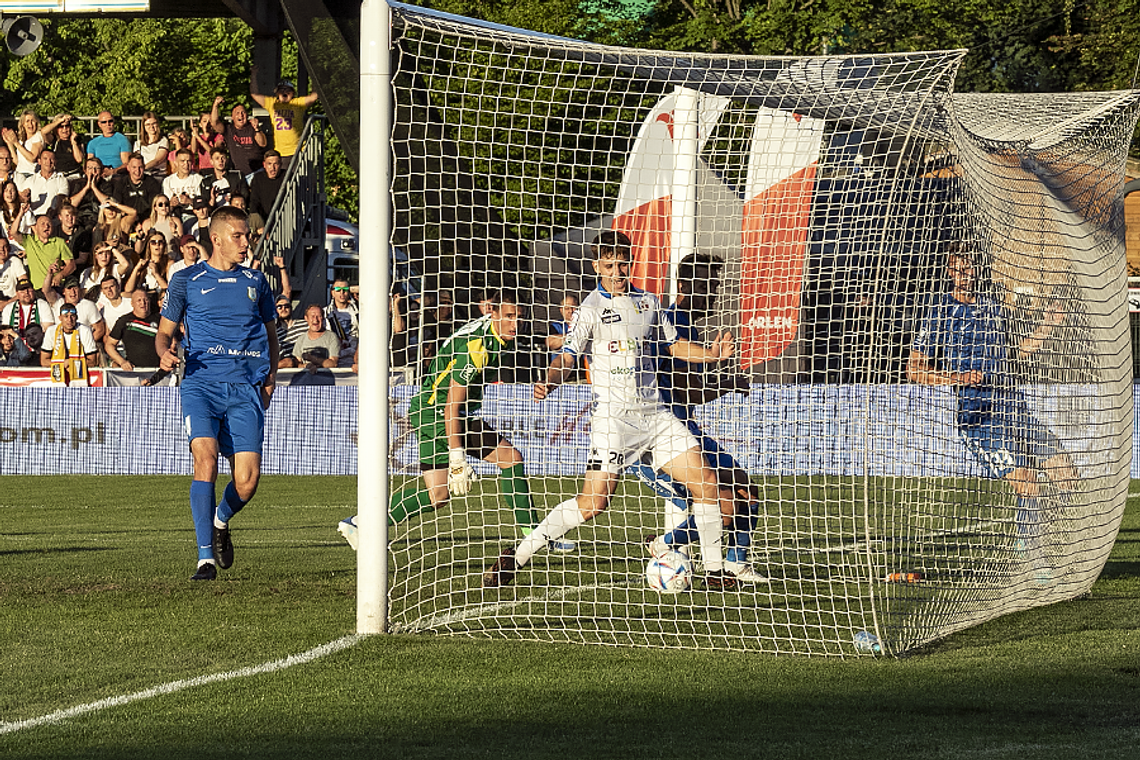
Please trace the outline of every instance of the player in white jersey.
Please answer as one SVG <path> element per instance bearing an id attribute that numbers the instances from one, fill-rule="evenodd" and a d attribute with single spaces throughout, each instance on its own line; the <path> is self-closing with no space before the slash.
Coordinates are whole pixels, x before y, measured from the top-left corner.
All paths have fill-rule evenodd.
<path id="1" fill-rule="evenodd" d="M 656 377 L 658 343 L 665 343 L 671 356 L 685 361 L 710 362 L 728 358 L 734 351 L 730 334 L 719 335 L 708 348 L 680 338 L 666 317 L 657 296 L 629 286 L 631 243 L 623 233 L 610 231 L 599 234 L 593 242 L 599 286 L 585 298 L 572 322 L 561 352 L 551 362 L 545 383 L 536 383 L 532 396 L 540 402 L 571 374 L 578 356 L 589 355 L 591 380 L 598 401 L 591 420 L 590 447 L 582 493 L 557 505 L 517 548 L 507 549 L 483 576 L 485 587 L 507 586 L 537 551 L 606 510 L 624 468 L 648 451 L 657 467 L 690 489 L 708 588 L 728 589 L 736 587 L 736 577 L 725 571 L 721 538 L 722 520 L 716 476 L 704 460 L 698 441 L 662 400 Z M 732 504 L 723 505 L 731 515 Z"/>

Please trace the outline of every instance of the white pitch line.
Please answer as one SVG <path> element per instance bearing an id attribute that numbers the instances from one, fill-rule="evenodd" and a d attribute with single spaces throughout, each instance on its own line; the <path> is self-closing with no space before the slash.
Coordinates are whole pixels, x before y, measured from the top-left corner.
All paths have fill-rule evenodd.
<path id="1" fill-rule="evenodd" d="M 17 732 L 21 730 L 59 722 L 102 710 L 112 708 L 155 697 L 163 696 L 189 689 L 214 683 L 280 671 L 298 665 L 305 664 L 325 656 L 351 647 L 364 637 L 358 634 L 352 634 L 317 647 L 306 652 L 270 662 L 237 670 L 175 681 L 131 694 L 113 697 L 65 709 L 40 717 L 10 722 L 0 722 L 0 735 Z"/>

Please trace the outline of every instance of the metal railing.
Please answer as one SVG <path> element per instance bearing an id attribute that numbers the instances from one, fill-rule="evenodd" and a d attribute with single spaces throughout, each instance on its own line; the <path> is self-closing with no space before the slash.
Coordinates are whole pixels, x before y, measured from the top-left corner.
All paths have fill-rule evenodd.
<path id="1" fill-rule="evenodd" d="M 325 248 L 326 197 L 324 179 L 324 133 L 327 123 L 323 116 L 310 116 L 307 120 L 295 154 L 286 172 L 275 203 L 266 220 L 265 230 L 254 252 L 271 283 L 278 291 L 281 285 L 277 270 L 272 264 L 274 256 L 282 256 L 293 291 L 293 298 L 301 303 L 324 303 L 327 296 L 327 255 Z"/>

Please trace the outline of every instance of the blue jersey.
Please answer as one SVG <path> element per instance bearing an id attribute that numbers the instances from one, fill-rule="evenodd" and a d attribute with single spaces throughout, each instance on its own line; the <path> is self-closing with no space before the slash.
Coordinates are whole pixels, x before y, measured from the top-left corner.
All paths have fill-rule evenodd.
<path id="1" fill-rule="evenodd" d="M 968 386 L 956 386 L 959 424 L 978 424 L 986 421 L 994 410 L 995 405 L 1020 398 L 1013 385 L 1007 361 L 1008 352 L 1005 322 L 1000 305 L 991 299 L 980 297 L 972 304 L 962 303 L 948 293 L 940 296 L 929 307 L 912 347 L 916 351 L 932 359 L 942 371 L 957 373 L 980 371 L 985 376 L 980 384 Z"/>
<path id="2" fill-rule="evenodd" d="M 194 381 L 261 384 L 271 368 L 266 324 L 275 321 L 274 295 L 262 272 L 241 266 L 228 271 L 217 270 L 205 262 L 199 262 L 176 273 L 171 277 L 162 316 L 184 326 L 185 378 Z"/>
<path id="3" fill-rule="evenodd" d="M 673 399 L 674 376 L 689 373 L 704 374 L 704 364 L 688 362 L 672 357 L 665 344 L 658 344 L 659 360 L 657 382 L 663 399 L 676 417 L 686 421 L 692 419 L 694 408 Z M 689 313 L 679 309 L 675 303 L 665 311 L 665 317 L 675 327 L 678 338 L 695 343 L 699 342 L 699 333 L 692 324 Z"/>

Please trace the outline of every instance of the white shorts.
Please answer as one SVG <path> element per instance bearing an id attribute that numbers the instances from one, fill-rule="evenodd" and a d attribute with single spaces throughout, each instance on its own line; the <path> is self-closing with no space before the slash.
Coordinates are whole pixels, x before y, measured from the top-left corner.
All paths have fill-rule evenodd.
<path id="1" fill-rule="evenodd" d="M 597 409 L 591 419 L 590 446 L 586 469 L 618 475 L 630 464 L 637 462 L 645 452 L 651 452 L 653 469 L 659 470 L 678 457 L 699 444 L 686 425 L 665 407 L 619 411 L 604 406 Z"/>

